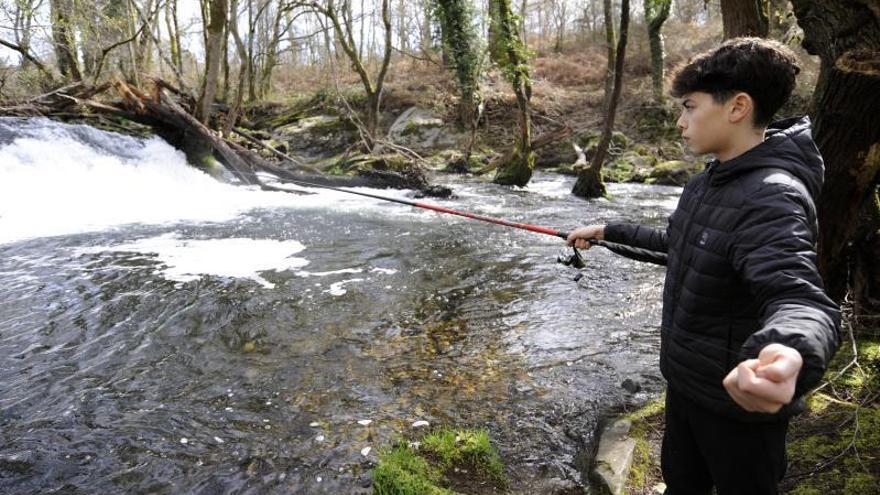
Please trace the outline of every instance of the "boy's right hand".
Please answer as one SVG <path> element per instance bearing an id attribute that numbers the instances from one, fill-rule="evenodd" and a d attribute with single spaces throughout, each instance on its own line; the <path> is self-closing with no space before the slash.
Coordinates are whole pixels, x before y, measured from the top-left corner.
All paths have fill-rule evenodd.
<path id="1" fill-rule="evenodd" d="M 588 250 L 592 246 L 588 241 L 591 239 L 604 240 L 604 231 L 605 225 L 588 225 L 590 226 L 581 227 L 574 230 L 570 233 L 567 239 L 567 245 L 580 249 Z"/>

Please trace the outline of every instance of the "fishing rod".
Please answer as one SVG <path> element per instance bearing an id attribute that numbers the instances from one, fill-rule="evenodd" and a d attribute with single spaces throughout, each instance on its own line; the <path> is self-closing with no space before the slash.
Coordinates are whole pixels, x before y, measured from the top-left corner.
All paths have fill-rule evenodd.
<path id="1" fill-rule="evenodd" d="M 557 237 L 567 240 L 569 233 L 555 229 L 526 223 L 513 222 L 499 218 L 457 210 L 424 202 L 395 198 L 366 192 L 356 191 L 284 177 L 285 182 L 290 182 L 297 185 L 313 187 L 371 198 L 388 202 L 392 202 L 446 214 L 454 215 L 485 222 Z M 623 245 L 593 238 L 588 240 L 590 244 L 604 247 L 623 256 L 640 261 L 646 261 L 666 265 L 666 253 Z M 578 269 L 584 268 L 585 264 L 577 248 L 573 248 L 574 254 L 568 257 L 558 256 L 557 261 L 567 266 L 572 266 Z"/>

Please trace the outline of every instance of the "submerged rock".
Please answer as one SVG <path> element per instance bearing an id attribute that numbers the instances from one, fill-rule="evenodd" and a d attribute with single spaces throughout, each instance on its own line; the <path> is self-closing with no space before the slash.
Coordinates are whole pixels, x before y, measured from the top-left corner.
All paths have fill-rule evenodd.
<path id="1" fill-rule="evenodd" d="M 636 381 L 632 379 L 628 378 L 621 383 L 621 387 L 628 392 L 633 394 L 639 392 L 641 389 L 641 385 Z"/>
<path id="2" fill-rule="evenodd" d="M 9 454 L 0 455 L 0 472 L 7 472 L 17 474 L 24 474 L 30 471 L 34 465 L 35 457 L 33 452 L 26 451 Z"/>
<path id="3" fill-rule="evenodd" d="M 452 189 L 446 186 L 436 185 L 430 185 L 423 188 L 416 194 L 416 198 L 432 197 L 443 198 L 448 198 L 452 196 Z"/>

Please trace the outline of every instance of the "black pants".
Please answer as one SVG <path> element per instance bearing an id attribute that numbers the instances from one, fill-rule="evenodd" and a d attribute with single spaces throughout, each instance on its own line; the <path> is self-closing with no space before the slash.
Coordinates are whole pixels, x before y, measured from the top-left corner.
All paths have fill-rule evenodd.
<path id="1" fill-rule="evenodd" d="M 785 473 L 786 465 L 785 440 L 789 420 L 770 423 L 745 423 L 725 418 L 696 405 L 687 398 L 668 388 L 665 411 L 666 423 L 661 456 L 662 473 L 667 487 L 666 495 L 708 495 L 713 485 L 718 495 L 776 495 L 777 484 Z"/>

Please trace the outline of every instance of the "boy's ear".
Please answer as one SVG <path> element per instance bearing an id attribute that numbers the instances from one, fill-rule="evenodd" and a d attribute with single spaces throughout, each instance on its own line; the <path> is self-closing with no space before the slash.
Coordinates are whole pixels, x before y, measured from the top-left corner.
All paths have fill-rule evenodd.
<path id="1" fill-rule="evenodd" d="M 753 112 L 754 102 L 750 95 L 744 92 L 737 92 L 728 102 L 728 118 L 730 123 L 734 124 L 738 124 L 745 119 L 750 119 Z"/>

